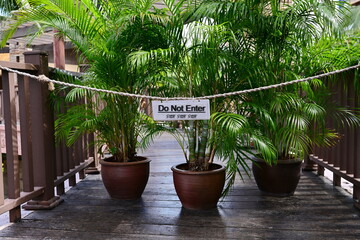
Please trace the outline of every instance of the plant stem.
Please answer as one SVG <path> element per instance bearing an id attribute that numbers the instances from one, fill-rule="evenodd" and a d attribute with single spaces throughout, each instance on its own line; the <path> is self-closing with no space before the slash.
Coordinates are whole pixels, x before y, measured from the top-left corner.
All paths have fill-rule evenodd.
<path id="1" fill-rule="evenodd" d="M 216 149 L 216 146 L 213 146 L 213 147 L 210 154 L 209 160 L 207 162 L 208 164 L 213 163 L 214 158 Z"/>
<path id="2" fill-rule="evenodd" d="M 198 155 L 198 159 L 197 159 L 199 164 L 203 170 L 208 170 L 208 165 L 206 161 L 205 160 L 205 152 L 208 139 L 208 130 L 209 132 L 208 124 L 208 120 L 203 120 L 203 125 L 202 130 L 201 137 L 199 145 Z"/>
<path id="3" fill-rule="evenodd" d="M 196 130 L 194 125 L 194 121 L 192 120 L 190 120 L 189 123 L 189 132 L 190 130 L 189 137 L 189 170 L 192 170 L 196 168 L 196 156 L 195 152 L 196 140 Z"/>

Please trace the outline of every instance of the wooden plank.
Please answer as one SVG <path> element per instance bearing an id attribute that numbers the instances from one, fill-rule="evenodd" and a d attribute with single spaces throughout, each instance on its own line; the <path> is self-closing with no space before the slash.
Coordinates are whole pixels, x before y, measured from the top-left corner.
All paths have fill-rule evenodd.
<path id="1" fill-rule="evenodd" d="M 58 176 L 54 183 L 55 186 L 57 186 L 59 185 L 70 178 L 72 178 L 76 175 L 75 174 L 89 166 L 94 160 L 93 158 L 90 158 L 88 159 L 79 165 L 72 169 L 68 172 L 66 174 L 65 172 L 63 176 Z"/>
<path id="2" fill-rule="evenodd" d="M 360 140 L 360 127 L 358 127 L 358 128 L 354 130 L 355 139 L 354 144 L 356 147 L 355 146 L 354 156 L 355 163 L 354 161 L 354 175 L 356 178 L 360 178 Z M 356 105 L 354 105 L 358 108 L 360 108 L 360 96 L 358 95 L 356 95 L 355 101 Z M 360 193 L 359 194 L 360 196 Z"/>
<path id="3" fill-rule="evenodd" d="M 17 130 L 16 105 L 15 82 L 14 78 L 15 74 L 4 72 L 2 77 L 3 81 L 4 114 L 5 120 L 6 148 L 7 160 L 8 182 L 8 197 L 14 199 L 20 196 L 20 181 L 18 149 Z"/>
<path id="4" fill-rule="evenodd" d="M 61 140 L 59 145 L 61 152 L 62 159 L 61 160 L 62 164 L 61 169 L 62 169 L 62 173 L 67 172 L 68 172 L 70 168 L 69 165 L 69 158 L 70 152 L 69 154 L 69 149 L 66 145 L 65 141 L 63 140 Z M 67 111 L 66 110 L 64 104 L 66 103 L 62 103 L 60 107 L 60 113 L 63 114 Z M 63 91 L 59 93 L 60 97 L 65 97 L 65 91 L 64 93 Z"/>
<path id="5" fill-rule="evenodd" d="M 30 99 L 29 90 L 29 81 L 28 77 L 25 77 L 18 75 L 18 86 L 19 102 L 20 124 L 21 143 L 22 153 L 22 163 L 23 169 L 22 173 L 23 183 L 23 188 L 25 192 L 30 192 L 34 190 L 34 184 L 33 165 L 31 137 L 31 131 L 30 133 L 31 125 L 29 107 L 30 102 L 29 97 Z"/>
<path id="6" fill-rule="evenodd" d="M 348 127 L 346 126 L 344 126 L 342 130 L 343 137 L 341 143 L 340 142 L 339 156 L 338 156 L 340 163 L 340 169 L 347 172 L 347 166 L 349 161 L 352 161 L 350 160 L 348 154 L 350 153 L 347 151 L 347 147 L 349 143 L 348 140 Z M 347 106 L 348 100 L 347 102 L 348 96 L 348 89 L 347 89 L 343 86 L 342 85 L 340 96 L 341 94 L 341 106 L 347 109 L 348 109 L 348 104 Z M 343 77 L 347 79 L 343 79 L 346 81 L 348 80 L 346 76 Z M 345 84 L 343 83 L 342 83 L 343 85 Z"/>
<path id="7" fill-rule="evenodd" d="M 54 63 L 55 67 L 61 69 L 65 69 L 65 44 L 63 36 L 59 35 L 60 34 L 56 31 L 58 30 L 54 30 L 55 35 L 54 36 L 53 47 Z"/>
<path id="8" fill-rule="evenodd" d="M 355 129 L 351 128 L 346 128 L 348 129 L 346 133 L 347 143 L 345 150 L 347 153 L 348 158 L 347 163 L 346 169 L 348 174 L 354 174 L 354 165 L 357 160 L 355 157 L 355 151 L 356 147 L 355 142 Z M 355 108 L 355 91 L 353 87 L 351 87 L 351 82 L 349 82 L 348 94 L 348 98 L 347 105 L 348 105 L 350 110 L 354 110 Z"/>
<path id="9" fill-rule="evenodd" d="M 354 130 L 354 134 L 355 138 L 354 144 L 355 148 L 354 153 L 354 177 L 356 178 L 360 178 L 360 133 L 360 129 L 358 126 L 358 128 Z M 353 189 L 353 197 L 355 201 L 355 205 L 359 210 L 360 208 L 360 187 L 359 185 L 355 185 Z M 356 94 L 355 101 L 355 107 L 359 108 L 360 106 L 360 98 L 358 94 Z"/>
<path id="10" fill-rule="evenodd" d="M 64 172 L 68 172 L 70 168 L 69 167 L 69 149 L 66 145 L 64 141 L 61 141 L 60 144 L 60 146 L 62 154 L 62 171 Z"/>
<path id="11" fill-rule="evenodd" d="M 17 70 L 23 70 L 36 71 L 38 70 L 38 66 L 33 64 L 25 63 L 21 63 L 5 61 L 0 61 L 0 65 L 4 67 L 5 67 Z"/>
<path id="12" fill-rule="evenodd" d="M 53 49 L 54 62 L 55 68 L 61 69 L 65 69 L 65 51 L 64 38 L 60 35 L 56 29 L 53 30 L 54 34 Z M 55 178 L 56 180 L 56 176 L 61 176 L 64 172 L 63 164 L 64 158 L 61 144 L 57 144 L 56 149 L 56 174 Z M 63 184 L 57 187 L 57 189 L 58 193 L 63 194 L 64 192 L 64 188 Z"/>
<path id="13" fill-rule="evenodd" d="M 68 165 L 69 169 L 71 169 L 75 167 L 76 166 L 75 163 L 75 159 L 74 161 L 75 155 L 75 146 L 73 145 L 71 146 L 69 146 L 68 149 Z"/>
<path id="14" fill-rule="evenodd" d="M 310 154 L 310 159 L 316 163 L 329 170 L 334 173 L 335 176 L 343 178 L 357 186 L 360 186 L 360 178 L 354 178 L 354 175 L 350 174 L 347 174 L 346 171 L 342 171 L 339 167 L 336 167 L 332 164 L 325 162 L 321 159 L 320 160 L 317 156 L 311 155 Z"/>
<path id="15" fill-rule="evenodd" d="M 6 199 L 3 205 L 1 206 L 0 207 L 0 214 L 7 212 L 16 207 L 18 207 L 22 204 L 44 193 L 44 188 L 42 187 L 35 187 L 33 192 L 21 192 L 19 197 L 15 199 Z"/>
<path id="16" fill-rule="evenodd" d="M 15 78 L 15 74 L 4 71 L 2 75 L 3 95 L 5 127 L 6 145 L 7 166 L 8 180 L 7 178 L 8 191 L 7 191 L 9 199 L 17 199 L 20 195 L 20 166 L 19 161 L 18 150 L 17 129 L 16 106 Z M 21 219 L 21 210 L 18 206 L 9 211 L 10 222 L 15 222 Z"/>
<path id="17" fill-rule="evenodd" d="M 5 193 L 4 190 L 4 178 L 2 169 L 1 168 L 0 175 L 0 205 L 3 205 L 4 203 L 5 196 L 4 193 Z M 2 158 L 2 154 L 0 151 L 0 166 L 3 166 Z"/>
<path id="18" fill-rule="evenodd" d="M 56 178 L 56 176 L 61 176 L 64 171 L 63 170 L 63 160 L 61 144 L 56 144 L 55 150 L 56 154 L 54 155 L 56 155 L 55 160 L 56 158 L 56 162 L 55 166 L 56 166 L 54 177 Z"/>
<path id="19" fill-rule="evenodd" d="M 23 26 L 17 29 L 13 36 L 12 35 L 12 39 L 28 37 L 38 32 L 38 27 L 35 25 L 32 25 L 28 26 Z M 46 28 L 44 32 L 45 33 L 52 33 L 52 29 L 50 28 Z"/>

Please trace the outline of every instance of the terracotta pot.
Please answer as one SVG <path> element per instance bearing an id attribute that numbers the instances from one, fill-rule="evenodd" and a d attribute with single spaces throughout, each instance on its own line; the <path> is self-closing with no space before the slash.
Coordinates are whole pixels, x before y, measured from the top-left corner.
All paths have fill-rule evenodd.
<path id="1" fill-rule="evenodd" d="M 293 195 L 300 179 L 301 173 L 301 169 L 302 161 L 298 159 L 288 160 L 278 160 L 277 165 L 270 166 L 260 159 L 253 159 L 252 168 L 253 174 L 256 181 L 258 187 L 261 191 L 267 195 L 283 197 Z"/>
<path id="2" fill-rule="evenodd" d="M 194 172 L 196 171 L 188 171 L 188 164 L 184 163 L 172 167 L 173 175 L 173 179 L 176 191 L 179 198 L 183 206 L 188 209 L 194 209 L 198 210 L 215 208 L 220 197 L 225 183 L 225 168 L 221 165 L 212 163 L 210 166 L 210 170 L 208 171 Z"/>
<path id="3" fill-rule="evenodd" d="M 144 157 L 136 157 L 135 161 L 127 162 L 115 162 L 110 160 L 113 158 L 109 158 L 100 160 L 101 168 L 101 174 L 104 185 L 109 194 L 112 198 L 119 199 L 129 200 L 136 199 L 140 198 L 146 186 L 148 180 L 150 165 L 149 167 L 150 160 Z"/>

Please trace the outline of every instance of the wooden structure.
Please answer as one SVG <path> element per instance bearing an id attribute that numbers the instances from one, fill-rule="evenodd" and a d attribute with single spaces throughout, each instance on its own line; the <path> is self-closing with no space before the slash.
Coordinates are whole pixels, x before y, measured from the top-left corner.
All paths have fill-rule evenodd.
<path id="1" fill-rule="evenodd" d="M 356 6 L 360 6 L 360 0 L 351 0 L 348 2 L 352 5 Z"/>
<path id="2" fill-rule="evenodd" d="M 85 137 L 78 142 L 75 147 L 68 148 L 63 145 L 56 146 L 54 138 L 54 120 L 53 111 L 49 102 L 49 94 L 48 85 L 31 79 L 2 70 L 2 82 L 6 146 L 6 158 L 7 192 L 5 193 L 3 187 L 3 172 L 0 173 L 0 214 L 10 210 L 10 221 L 13 222 L 21 219 L 20 205 L 28 202 L 23 208 L 30 209 L 51 209 L 62 201 L 55 193 L 55 186 L 58 194 L 64 194 L 64 181 L 69 180 L 70 186 L 74 186 L 76 182 L 75 174 L 79 172 L 81 178 L 85 178 L 84 169 L 94 161 L 94 152 L 84 147 L 85 143 L 90 137 Z M 36 75 L 48 74 L 48 62 L 46 52 L 25 52 L 25 63 L 0 62 L 0 65 L 22 71 L 29 72 Z M 21 156 L 21 162 L 19 157 L 18 132 L 20 126 Z M 18 88 L 18 97 L 16 93 L 15 80 L 17 78 Z M 17 100 L 19 104 L 19 110 L 17 114 L 16 107 Z"/>
<path id="3" fill-rule="evenodd" d="M 315 148 L 314 153 L 310 156 L 310 160 L 314 161 L 318 166 L 317 170 L 318 174 L 323 176 L 325 168 L 331 171 L 333 176 L 333 182 L 334 186 L 341 186 L 341 178 L 345 179 L 353 184 L 353 192 L 354 204 L 360 209 L 359 199 L 360 201 L 360 128 L 345 127 L 341 129 L 341 137 L 338 143 L 335 147 L 328 149 Z M 360 76 L 353 71 L 351 71 L 337 76 L 336 83 L 333 87 L 333 92 L 332 96 L 333 100 L 345 108 L 354 110 L 358 112 L 360 108 L 360 96 L 355 92 L 354 83 L 360 82 Z M 328 121 L 329 127 L 334 127 L 335 125 L 334 121 L 330 120 Z"/>

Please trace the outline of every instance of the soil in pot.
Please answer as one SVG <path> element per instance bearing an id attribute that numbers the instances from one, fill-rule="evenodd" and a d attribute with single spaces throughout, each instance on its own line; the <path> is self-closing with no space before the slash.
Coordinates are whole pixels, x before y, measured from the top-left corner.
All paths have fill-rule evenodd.
<path id="1" fill-rule="evenodd" d="M 201 171 L 197 172 L 193 171 L 188 171 L 188 164 L 184 163 L 172 167 L 173 175 L 173 179 L 176 191 L 179 198 L 183 206 L 188 209 L 193 209 L 198 210 L 209 209 L 217 207 L 218 200 L 221 196 L 225 182 L 225 168 L 221 165 L 212 163 L 209 171 Z"/>
<path id="2" fill-rule="evenodd" d="M 140 198 L 145 188 L 148 181 L 150 168 L 150 160 L 144 157 L 136 157 L 133 161 L 127 162 L 114 162 L 112 158 L 108 158 L 100 160 L 101 166 L 101 174 L 104 185 L 107 191 L 111 197 L 116 199 L 131 200 Z"/>
<path id="3" fill-rule="evenodd" d="M 253 161 L 252 168 L 253 174 L 258 187 L 264 194 L 273 196 L 284 197 L 293 195 L 299 182 L 301 174 L 301 169 L 302 161 L 297 159 L 291 160 L 278 160 L 277 165 L 270 166 L 260 159 L 256 159 Z"/>

